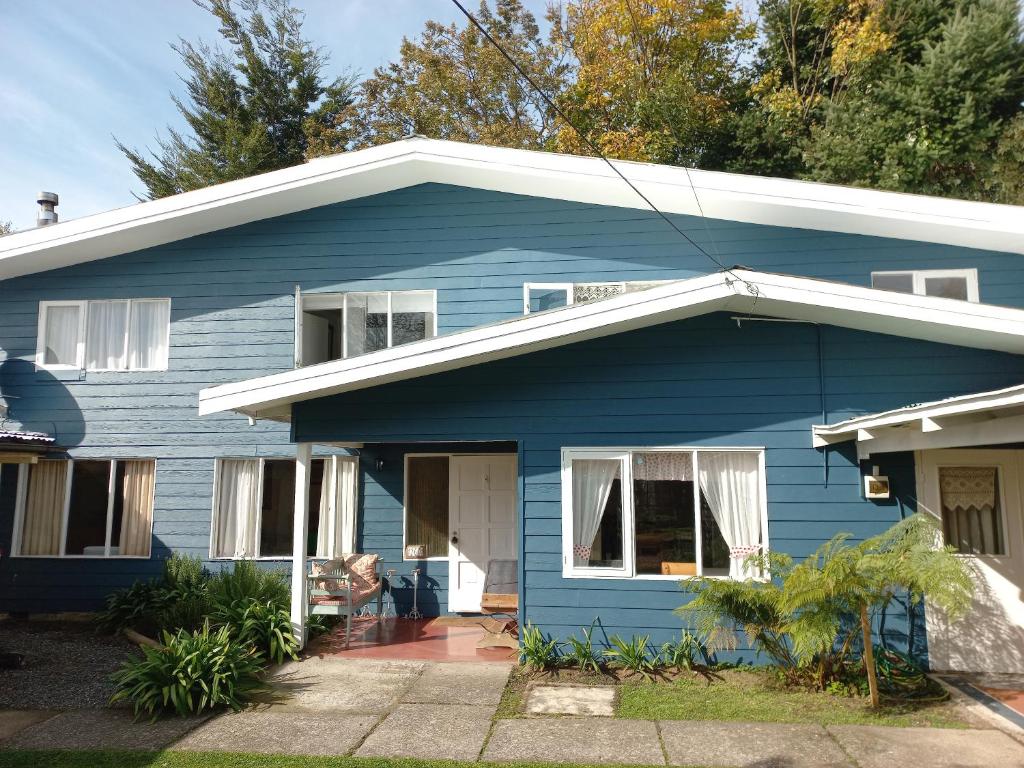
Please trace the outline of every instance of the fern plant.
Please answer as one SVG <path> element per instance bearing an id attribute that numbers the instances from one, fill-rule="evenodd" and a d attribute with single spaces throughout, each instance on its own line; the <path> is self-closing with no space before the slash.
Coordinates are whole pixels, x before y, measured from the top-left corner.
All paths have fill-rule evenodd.
<path id="1" fill-rule="evenodd" d="M 558 651 L 560 644 L 557 639 L 545 637 L 539 628 L 529 623 L 524 629 L 522 635 L 522 641 L 519 653 L 520 662 L 526 666 L 536 670 L 545 670 L 554 666 L 558 659 Z"/>
<path id="2" fill-rule="evenodd" d="M 583 639 L 581 640 L 572 635 L 567 640 L 568 649 L 562 656 L 564 661 L 575 666 L 581 671 L 591 670 L 596 673 L 600 672 L 600 666 L 604 658 L 604 653 L 599 649 L 595 649 L 593 645 L 592 636 L 596 623 L 596 619 L 588 629 L 582 629 Z"/>
<path id="3" fill-rule="evenodd" d="M 227 627 L 237 642 L 250 645 L 259 651 L 276 664 L 281 664 L 286 657 L 293 659 L 298 659 L 298 644 L 292 629 L 289 611 L 276 605 L 270 600 L 263 602 L 253 599 L 239 600 L 228 606 L 217 606 L 212 617 L 216 623 Z"/>
<path id="4" fill-rule="evenodd" d="M 144 713 L 155 719 L 162 710 L 172 710 L 182 717 L 225 706 L 239 711 L 252 693 L 264 687 L 259 677 L 265 663 L 262 654 L 250 646 L 234 641 L 227 626 L 212 632 L 207 622 L 201 631 L 193 632 L 163 633 L 164 648 L 141 647 L 143 657 L 131 659 L 111 677 L 117 689 L 110 702 L 129 701 L 137 718 Z"/>
<path id="5" fill-rule="evenodd" d="M 605 653 L 613 659 L 624 668 L 635 674 L 640 674 L 648 678 L 652 676 L 656 667 L 656 661 L 649 650 L 649 635 L 633 636 L 628 642 L 616 634 L 608 639 L 611 646 Z"/>

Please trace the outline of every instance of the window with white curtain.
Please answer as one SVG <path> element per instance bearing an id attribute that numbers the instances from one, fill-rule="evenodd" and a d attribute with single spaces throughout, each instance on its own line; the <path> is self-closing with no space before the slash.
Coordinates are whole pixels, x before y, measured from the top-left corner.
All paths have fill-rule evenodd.
<path id="1" fill-rule="evenodd" d="M 156 462 L 151 459 L 90 459 L 56 460 L 41 459 L 35 464 L 21 465 L 19 469 L 13 551 L 17 557 L 128 557 L 149 558 L 151 550 Z"/>
<path id="2" fill-rule="evenodd" d="M 296 463 L 294 459 L 227 458 L 216 461 L 211 549 L 211 557 L 231 559 L 279 559 L 292 557 Z M 355 552 L 358 459 L 349 455 L 313 459 L 310 471 L 307 553 L 308 557 L 325 558 Z"/>
<path id="3" fill-rule="evenodd" d="M 671 578 L 700 575 L 744 579 L 762 576 L 747 562 L 749 556 L 767 551 L 767 524 L 763 451 L 759 449 L 621 448 L 575 448 L 562 451 L 563 574 L 570 577 Z"/>
<path id="4" fill-rule="evenodd" d="M 112 300 L 40 302 L 36 363 L 40 368 L 71 369 L 94 371 L 133 371 L 166 370 L 168 362 L 170 299 L 119 299 Z"/>

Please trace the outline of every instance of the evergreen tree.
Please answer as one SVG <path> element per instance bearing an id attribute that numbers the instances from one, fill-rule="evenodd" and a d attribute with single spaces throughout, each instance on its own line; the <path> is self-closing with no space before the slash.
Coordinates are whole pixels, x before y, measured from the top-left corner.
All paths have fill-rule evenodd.
<path id="1" fill-rule="evenodd" d="M 193 0 L 219 20 L 219 33 L 231 52 L 200 42 L 179 41 L 174 47 L 186 68 L 185 98 L 171 97 L 190 130 L 189 135 L 169 128 L 167 138 L 157 138 L 158 151 L 145 153 L 116 142 L 152 199 L 302 163 L 307 154 L 341 151 L 349 141 L 345 117 L 352 100 L 352 79 L 343 76 L 327 83 L 322 76 L 328 57 L 302 35 L 303 14 L 291 6 L 289 0 L 240 0 L 240 14 L 229 0 Z"/>

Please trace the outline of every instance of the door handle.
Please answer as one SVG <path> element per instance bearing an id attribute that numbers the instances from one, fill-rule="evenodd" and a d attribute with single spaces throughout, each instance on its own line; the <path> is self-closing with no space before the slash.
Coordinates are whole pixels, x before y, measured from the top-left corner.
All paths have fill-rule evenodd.
<path id="1" fill-rule="evenodd" d="M 451 544 L 456 545 L 458 544 L 458 539 L 457 532 L 451 536 Z"/>

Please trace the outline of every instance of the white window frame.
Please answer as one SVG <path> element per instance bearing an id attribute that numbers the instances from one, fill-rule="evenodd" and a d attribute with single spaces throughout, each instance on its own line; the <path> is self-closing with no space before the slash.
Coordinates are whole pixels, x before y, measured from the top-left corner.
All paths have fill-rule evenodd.
<path id="1" fill-rule="evenodd" d="M 155 372 L 168 370 L 169 356 L 171 299 L 166 297 L 111 299 L 40 301 L 38 310 L 36 355 L 35 362 L 37 369 L 86 371 L 92 373 L 116 372 L 120 373 L 137 372 Z M 126 368 L 86 368 L 86 348 L 89 305 L 94 302 L 110 302 L 113 301 L 128 301 L 128 309 L 124 345 Z M 136 303 L 165 302 L 168 308 L 168 320 L 164 344 L 164 348 L 167 354 L 157 366 L 146 368 L 133 368 L 128 365 L 132 320 L 135 312 Z M 46 322 L 49 308 L 73 306 L 79 308 L 78 331 L 76 343 L 76 359 L 74 364 L 45 364 L 46 340 Z"/>
<path id="2" fill-rule="evenodd" d="M 765 448 L 752 446 L 721 447 L 717 446 L 676 446 L 666 447 L 629 446 L 625 447 L 562 447 L 561 455 L 562 578 L 589 578 L 661 581 L 679 581 L 688 577 L 676 575 L 640 574 L 635 573 L 635 519 L 632 489 L 632 455 L 636 453 L 648 453 L 663 452 L 676 453 L 689 452 L 693 458 L 695 535 L 695 556 L 697 577 L 728 579 L 728 575 L 711 574 L 703 575 L 700 499 L 698 480 L 700 453 L 738 452 L 758 454 L 758 458 L 762 553 L 769 551 Z M 619 459 L 622 463 L 620 471 L 624 527 L 622 568 L 578 567 L 574 565 L 572 516 L 572 463 L 573 459 Z"/>
<path id="3" fill-rule="evenodd" d="M 103 461 L 108 463 L 108 495 L 104 551 L 103 555 L 66 554 L 66 546 L 75 459 L 58 459 L 67 463 L 63 508 L 62 512 L 60 545 L 58 554 L 28 555 L 21 553 L 24 518 L 27 501 L 29 464 L 20 464 L 17 480 L 15 512 L 12 541 L 12 557 L 28 559 L 79 559 L 148 560 L 152 558 L 152 542 L 149 555 L 133 555 L 111 554 L 113 514 L 116 488 L 117 466 L 122 461 L 152 461 L 154 465 L 154 496 L 155 494 L 157 466 L 159 462 L 153 457 L 139 457 L 112 459 L 103 457 L 99 458 L 79 457 L 76 461 Z M 149 534 L 152 539 L 154 521 L 151 520 Z"/>
<path id="4" fill-rule="evenodd" d="M 871 284 L 874 288 L 874 276 L 910 275 L 912 279 L 912 294 L 926 296 L 925 287 L 925 280 L 929 278 L 961 278 L 965 280 L 967 292 L 967 301 L 979 303 L 979 283 L 978 270 L 974 268 L 961 269 L 907 270 L 871 271 Z"/>
<path id="5" fill-rule="evenodd" d="M 265 556 L 259 555 L 262 525 L 264 477 L 265 465 L 266 461 L 285 461 L 296 465 L 296 457 L 278 456 L 257 457 L 249 456 L 224 456 L 215 458 L 213 486 L 211 504 L 211 521 L 208 552 L 210 561 L 229 561 L 248 560 L 272 562 L 289 561 L 293 559 L 293 554 Z M 255 541 L 256 553 L 255 557 L 228 557 L 214 555 L 214 533 L 216 529 L 218 510 L 220 463 L 225 460 L 258 460 L 258 495 L 256 512 L 257 516 L 257 533 Z M 332 464 L 339 461 L 350 461 L 356 464 L 356 484 L 355 491 L 358 516 L 358 457 L 349 455 L 328 455 L 326 456 L 313 456 L 311 461 L 322 461 Z M 319 559 L 314 555 L 307 555 L 307 561 Z M 294 502 L 289 512 L 294 518 Z M 326 476 L 327 467 L 325 463 L 324 471 Z"/>
<path id="6" fill-rule="evenodd" d="M 574 283 L 556 283 L 528 282 L 523 284 L 523 314 L 527 315 L 531 313 L 530 304 L 530 292 L 533 290 L 564 291 L 566 296 L 566 307 L 574 303 Z"/>
<path id="7" fill-rule="evenodd" d="M 433 319 L 433 334 L 424 337 L 428 339 L 436 337 L 438 332 L 438 308 L 437 290 L 413 288 L 397 290 L 375 291 L 354 290 L 342 292 L 326 292 L 302 293 L 300 286 L 296 286 L 295 297 L 295 368 L 303 367 L 303 325 L 302 314 L 309 310 L 337 309 L 342 312 L 341 335 L 342 359 L 348 359 L 348 351 L 347 324 L 345 320 L 347 313 L 347 297 L 351 294 L 368 295 L 387 295 L 387 350 L 393 347 L 392 298 L 393 294 L 420 293 L 431 293 Z"/>

